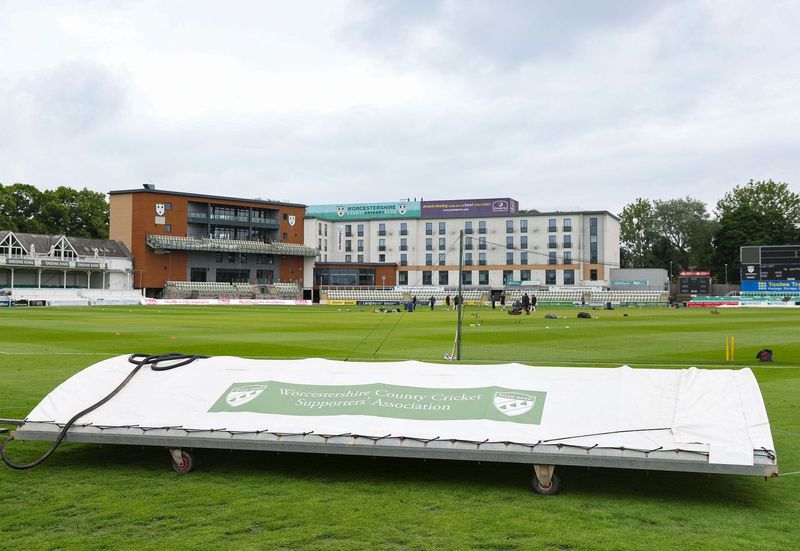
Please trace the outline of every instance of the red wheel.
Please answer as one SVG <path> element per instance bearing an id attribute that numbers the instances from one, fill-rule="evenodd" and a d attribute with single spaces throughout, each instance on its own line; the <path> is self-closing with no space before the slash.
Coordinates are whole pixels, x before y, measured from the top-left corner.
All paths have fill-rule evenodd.
<path id="1" fill-rule="evenodd" d="M 193 458 L 188 452 L 181 450 L 181 458 L 180 462 L 176 462 L 173 458 L 172 465 L 174 470 L 179 474 L 185 474 L 189 472 L 193 469 Z"/>

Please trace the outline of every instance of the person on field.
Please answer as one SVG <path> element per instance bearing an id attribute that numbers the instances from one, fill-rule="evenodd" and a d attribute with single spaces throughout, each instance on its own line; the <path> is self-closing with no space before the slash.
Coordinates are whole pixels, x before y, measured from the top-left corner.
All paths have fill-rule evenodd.
<path id="1" fill-rule="evenodd" d="M 430 308 L 432 312 L 434 310 L 435 302 L 436 300 L 434 296 L 431 296 L 430 299 Z"/>
<path id="2" fill-rule="evenodd" d="M 500 298 L 501 311 L 505 311 L 506 299 L 505 293 L 501 293 Z"/>
<path id="3" fill-rule="evenodd" d="M 537 310 L 537 304 L 538 300 L 534 293 L 532 296 L 531 294 L 531 307 L 534 312 Z"/>
<path id="4" fill-rule="evenodd" d="M 445 299 L 446 309 L 449 310 L 451 305 L 451 298 L 449 294 L 445 296 Z"/>
<path id="5" fill-rule="evenodd" d="M 523 293 L 521 300 L 523 309 L 526 315 L 530 315 L 530 310 L 531 304 L 529 295 L 527 293 Z"/>
<path id="6" fill-rule="evenodd" d="M 460 306 L 462 302 L 462 298 L 460 295 L 456 295 L 454 298 L 453 305 L 454 303 L 454 310 L 457 310 L 459 306 Z"/>
<path id="7" fill-rule="evenodd" d="M 416 295 L 414 295 L 412 299 L 412 311 L 415 311 L 416 309 L 417 304 L 418 300 Z"/>

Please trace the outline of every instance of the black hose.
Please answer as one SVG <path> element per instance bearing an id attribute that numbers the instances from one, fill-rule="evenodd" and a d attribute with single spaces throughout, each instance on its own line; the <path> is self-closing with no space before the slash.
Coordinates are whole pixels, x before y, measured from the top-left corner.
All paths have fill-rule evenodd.
<path id="1" fill-rule="evenodd" d="M 13 434 L 4 439 L 0 445 L 0 456 L 5 464 L 14 469 L 24 470 L 38 466 L 50 457 L 63 441 L 68 431 L 77 420 L 100 407 L 120 392 L 142 367 L 149 365 L 153 371 L 164 371 L 184 366 L 198 359 L 204 359 L 208 356 L 171 353 L 156 355 L 139 353 L 129 356 L 128 361 L 136 366 L 118 386 L 102 399 L 73 416 L 63 427 L 51 447 L 39 458 L 29 463 L 22 464 L 11 461 L 6 454 L 6 445 L 14 439 Z M 164 362 L 170 362 L 165 365 L 157 365 Z"/>

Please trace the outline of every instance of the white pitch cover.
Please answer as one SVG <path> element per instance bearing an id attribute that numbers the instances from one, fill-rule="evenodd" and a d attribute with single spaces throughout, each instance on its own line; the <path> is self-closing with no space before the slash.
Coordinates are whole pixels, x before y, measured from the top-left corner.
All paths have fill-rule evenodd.
<path id="1" fill-rule="evenodd" d="M 78 425 L 162 427 L 286 433 L 349 434 L 368 436 L 403 436 L 408 438 L 527 443 L 541 442 L 643 450 L 683 450 L 709 453 L 709 464 L 753 465 L 753 450 L 774 450 L 765 407 L 755 378 L 749 369 L 733 370 L 598 368 L 534 367 L 517 364 L 489 365 L 440 364 L 417 362 L 350 362 L 315 359 L 291 360 L 255 360 L 221 356 L 199 360 L 182 367 L 158 372 L 144 366 L 116 397 L 78 421 Z M 70 378 L 45 397 L 28 416 L 27 421 L 66 423 L 73 415 L 104 397 L 128 375 L 134 367 L 124 355 L 96 363 Z"/>

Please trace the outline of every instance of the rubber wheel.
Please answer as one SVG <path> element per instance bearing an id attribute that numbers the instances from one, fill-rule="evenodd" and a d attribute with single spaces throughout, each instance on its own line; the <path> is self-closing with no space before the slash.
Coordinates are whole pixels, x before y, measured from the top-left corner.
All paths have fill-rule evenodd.
<path id="1" fill-rule="evenodd" d="M 560 479 L 558 475 L 554 473 L 551 478 L 551 483 L 549 487 L 543 487 L 540 483 L 537 477 L 534 472 L 532 479 L 532 487 L 533 491 L 541 495 L 553 495 L 557 494 L 560 490 Z"/>
<path id="2" fill-rule="evenodd" d="M 181 459 L 180 463 L 176 463 L 173 459 L 172 463 L 173 469 L 179 474 L 184 474 L 188 473 L 193 469 L 194 465 L 193 458 L 189 453 L 185 451 L 181 451 Z"/>

